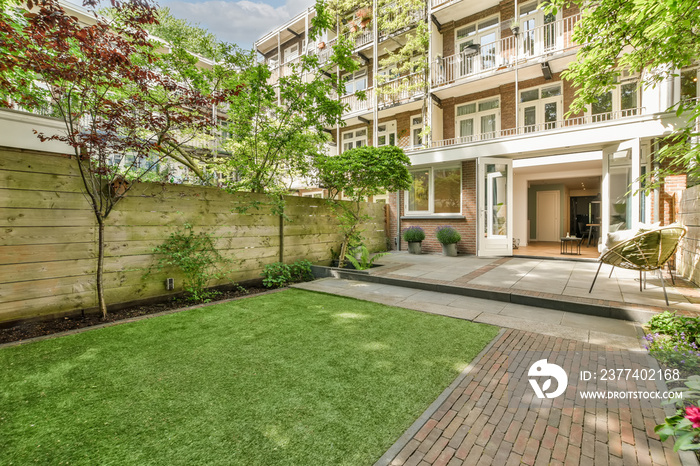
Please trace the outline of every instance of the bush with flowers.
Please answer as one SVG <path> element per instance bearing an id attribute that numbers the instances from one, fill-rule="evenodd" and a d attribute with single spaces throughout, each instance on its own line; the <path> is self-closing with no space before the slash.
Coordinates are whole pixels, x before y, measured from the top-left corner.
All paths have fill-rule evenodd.
<path id="1" fill-rule="evenodd" d="M 682 398 L 677 398 L 675 402 L 678 408 L 677 414 L 666 418 L 664 424 L 655 426 L 655 431 L 663 442 L 673 435 L 676 439 L 674 446 L 674 451 L 683 450 L 691 450 L 700 451 L 700 444 L 696 441 L 700 435 L 700 407 L 697 406 L 700 399 L 700 376 L 694 375 L 688 378 L 685 382 L 685 387 L 672 389 L 673 392 L 682 392 Z"/>

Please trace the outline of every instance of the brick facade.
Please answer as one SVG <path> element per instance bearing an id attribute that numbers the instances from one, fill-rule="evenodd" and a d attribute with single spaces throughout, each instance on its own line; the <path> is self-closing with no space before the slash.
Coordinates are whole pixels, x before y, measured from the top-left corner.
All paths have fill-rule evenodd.
<path id="1" fill-rule="evenodd" d="M 476 254 L 477 250 L 476 241 L 477 203 L 476 194 L 476 160 L 462 161 L 462 213 L 465 219 L 441 219 L 437 217 L 429 219 L 409 219 L 404 216 L 404 194 L 401 193 L 398 205 L 402 219 L 401 224 L 402 230 L 411 226 L 419 226 L 425 230 L 426 238 L 422 243 L 422 252 L 427 253 L 439 253 L 442 249 L 435 236 L 436 227 L 447 225 L 454 227 L 463 237 L 457 245 L 458 252 L 462 254 Z M 388 236 L 392 238 L 393 249 L 396 249 L 395 241 L 397 230 L 397 196 L 395 192 L 389 195 L 390 234 Z M 406 242 L 401 240 L 401 250 L 407 250 L 408 246 Z"/>

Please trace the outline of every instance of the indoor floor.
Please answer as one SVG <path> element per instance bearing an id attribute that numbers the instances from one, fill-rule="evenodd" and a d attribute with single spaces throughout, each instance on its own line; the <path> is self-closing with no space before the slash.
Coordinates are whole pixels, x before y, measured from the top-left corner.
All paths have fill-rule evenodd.
<path id="1" fill-rule="evenodd" d="M 561 247 L 560 242 L 542 242 L 532 241 L 526 246 L 521 246 L 517 249 L 513 249 L 513 256 L 544 257 L 557 257 L 569 259 L 583 258 L 592 259 L 597 259 L 600 255 L 597 248 L 597 241 L 591 241 L 591 245 L 587 247 L 587 238 L 581 242 L 580 255 L 561 254 Z"/>

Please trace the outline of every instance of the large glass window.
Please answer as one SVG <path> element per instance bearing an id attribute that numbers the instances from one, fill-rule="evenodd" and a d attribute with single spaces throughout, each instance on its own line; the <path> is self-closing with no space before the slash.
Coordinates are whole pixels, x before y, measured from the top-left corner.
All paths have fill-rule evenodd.
<path id="1" fill-rule="evenodd" d="M 461 105 L 456 107 L 456 126 L 455 130 L 460 142 L 470 142 L 474 140 L 488 139 L 496 137 L 499 127 L 500 114 L 498 98 L 492 98 L 483 101 Z"/>
<path id="2" fill-rule="evenodd" d="M 423 143 L 421 135 L 423 131 L 423 123 L 422 116 L 419 115 L 411 117 L 411 144 L 412 148 L 418 148 L 422 147 Z"/>
<path id="3" fill-rule="evenodd" d="M 523 90 L 520 94 L 520 117 L 525 132 L 529 132 L 552 129 L 556 128 L 558 120 L 561 118 L 563 104 L 561 83 L 555 84 L 537 88 Z"/>
<path id="4" fill-rule="evenodd" d="M 609 155 L 608 165 L 610 198 L 610 210 L 609 229 L 611 232 L 630 229 L 632 201 L 632 193 L 630 189 L 630 185 L 632 181 L 632 164 L 629 150 L 623 150 Z"/>
<path id="5" fill-rule="evenodd" d="M 456 48 L 459 52 L 459 76 L 465 76 L 476 72 L 493 68 L 497 65 L 496 56 L 496 51 L 499 32 L 499 20 L 498 15 L 472 24 L 456 30 L 455 35 L 455 40 Z"/>
<path id="6" fill-rule="evenodd" d="M 681 99 L 683 100 L 692 99 L 697 99 L 700 95 L 699 88 L 700 90 L 699 81 L 700 69 L 682 70 L 681 77 Z"/>
<path id="7" fill-rule="evenodd" d="M 367 89 L 368 85 L 367 68 L 363 68 L 352 73 L 348 73 L 344 75 L 342 79 L 345 95 L 349 95 L 353 94 L 358 91 L 362 91 Z"/>
<path id="8" fill-rule="evenodd" d="M 378 125 L 377 130 L 378 135 L 377 138 L 377 146 L 380 147 L 388 145 L 395 146 L 396 144 L 396 121 L 390 121 L 392 122 L 382 123 Z"/>
<path id="9" fill-rule="evenodd" d="M 343 148 L 343 152 L 355 148 L 365 146 L 367 145 L 367 129 L 359 129 L 354 131 L 350 131 L 342 133 Z"/>
<path id="10" fill-rule="evenodd" d="M 596 102 L 593 102 L 590 106 L 592 122 L 605 121 L 622 117 L 638 115 L 639 111 L 639 91 L 637 81 L 628 81 L 617 86 L 617 87 L 598 97 Z"/>
<path id="11" fill-rule="evenodd" d="M 459 214 L 461 210 L 461 167 L 437 167 L 415 170 L 411 171 L 413 179 L 411 187 L 407 193 L 406 209 L 408 214 L 424 214 L 428 213 L 441 214 Z"/>

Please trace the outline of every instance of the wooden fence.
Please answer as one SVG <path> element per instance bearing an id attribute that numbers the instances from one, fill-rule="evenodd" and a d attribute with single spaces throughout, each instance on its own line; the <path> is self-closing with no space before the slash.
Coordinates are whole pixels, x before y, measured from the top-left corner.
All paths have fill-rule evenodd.
<path id="1" fill-rule="evenodd" d="M 182 277 L 173 271 L 152 274 L 144 280 L 145 270 L 154 263 L 153 249 L 186 223 L 193 225 L 195 232 L 204 231 L 215 235 L 217 247 L 223 256 L 232 260 L 230 278 L 216 284 L 259 278 L 264 265 L 280 260 L 281 253 L 287 263 L 300 259 L 307 259 L 315 263 L 330 263 L 332 249 L 338 250 L 341 239 L 338 220 L 325 200 L 290 196 L 286 198 L 285 213 L 289 219 L 282 222 L 279 215 L 272 214 L 269 208 L 249 209 L 246 214 L 237 213 L 236 207 L 254 200 L 265 201 L 265 196 L 246 193 L 230 194 L 216 188 L 142 183 L 132 188 L 107 219 L 106 229 L 105 294 L 108 305 L 117 305 L 171 294 L 182 290 Z M 0 323 L 73 312 L 96 307 L 94 275 L 97 231 L 94 216 L 82 191 L 82 185 L 74 159 L 33 152 L 0 149 L 0 304 Z M 373 219 L 363 226 L 367 246 L 374 251 L 386 249 L 384 210 L 381 204 L 365 204 L 364 210 Z M 165 291 L 165 277 L 175 277 L 176 291 Z"/>
<path id="2" fill-rule="evenodd" d="M 696 186 L 682 191 L 677 220 L 688 229 L 688 233 L 681 242 L 677 254 L 677 270 L 680 275 L 694 282 L 695 284 L 700 285 L 700 186 Z"/>

